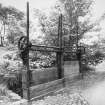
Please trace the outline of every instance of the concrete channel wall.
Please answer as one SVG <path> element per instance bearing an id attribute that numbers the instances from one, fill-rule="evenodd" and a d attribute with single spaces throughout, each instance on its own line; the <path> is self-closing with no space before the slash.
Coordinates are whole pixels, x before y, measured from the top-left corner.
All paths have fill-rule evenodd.
<path id="1" fill-rule="evenodd" d="M 57 78 L 58 80 L 57 69 L 58 68 L 54 67 L 52 68 L 47 68 L 40 70 L 41 69 L 35 70 L 31 70 L 32 72 L 32 85 L 36 85 L 45 83 L 56 80 Z"/>

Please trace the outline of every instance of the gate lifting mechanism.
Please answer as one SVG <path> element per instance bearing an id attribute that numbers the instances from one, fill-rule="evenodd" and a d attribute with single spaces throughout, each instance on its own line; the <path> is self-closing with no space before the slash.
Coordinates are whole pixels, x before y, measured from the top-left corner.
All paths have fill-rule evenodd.
<path id="1" fill-rule="evenodd" d="M 24 65 L 28 64 L 27 63 L 27 51 L 32 45 L 31 41 L 30 43 L 29 41 L 29 45 L 27 45 L 27 37 L 25 36 L 23 36 L 19 39 L 18 44 L 19 53 L 21 60 L 22 58 L 23 64 Z"/>
<path id="2" fill-rule="evenodd" d="M 27 69 L 27 99 L 30 100 L 30 89 L 29 91 L 30 85 L 30 77 L 29 62 L 29 53 L 30 49 L 32 51 L 41 51 L 52 52 L 56 52 L 57 56 L 57 62 L 58 74 L 58 78 L 60 79 L 64 77 L 64 72 L 63 68 L 64 69 L 63 67 L 64 53 L 76 53 L 77 57 L 77 58 L 80 62 L 81 60 L 82 55 L 85 53 L 85 48 L 82 46 L 78 46 L 75 52 L 71 51 L 73 50 L 67 50 L 69 49 L 65 47 L 67 46 L 63 46 L 62 41 L 63 37 L 62 39 L 62 13 L 59 17 L 58 32 L 58 41 L 59 45 L 58 43 L 59 46 L 44 46 L 32 45 L 31 41 L 30 43 L 29 40 L 29 3 L 27 3 L 27 36 L 23 36 L 19 39 L 18 43 L 18 47 L 20 54 L 20 58 L 22 59 L 23 63 L 23 64 Z"/>

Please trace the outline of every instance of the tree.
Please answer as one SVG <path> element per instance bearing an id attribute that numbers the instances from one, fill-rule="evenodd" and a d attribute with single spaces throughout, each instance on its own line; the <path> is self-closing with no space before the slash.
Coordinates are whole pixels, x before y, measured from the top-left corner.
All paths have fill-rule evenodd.
<path id="1" fill-rule="evenodd" d="M 13 16 L 9 16 L 9 17 L 8 21 L 9 19 L 8 24 L 8 29 L 7 27 L 8 33 L 7 38 L 9 42 L 9 43 L 14 44 L 16 45 L 18 40 L 20 37 L 21 36 L 25 35 L 26 24 L 24 20 L 23 19 L 21 20 L 16 21 L 18 20 Z"/>
<path id="2" fill-rule="evenodd" d="M 81 39 L 82 37 L 83 39 L 84 34 L 86 34 L 88 32 L 92 31 L 92 30 L 96 24 L 94 23 L 91 24 L 90 21 L 90 16 L 89 18 L 92 2 L 93 4 L 92 0 L 60 0 L 61 3 L 64 8 L 64 13 L 63 13 L 64 15 L 63 20 L 64 26 L 63 31 L 64 29 L 64 33 L 66 40 L 71 36 L 72 39 L 73 39 L 74 36 L 74 39 L 76 39 L 78 40 L 71 40 L 76 42 L 72 42 L 75 43 Z"/>
<path id="3" fill-rule="evenodd" d="M 43 38 L 43 40 L 42 44 L 46 45 L 50 45 L 48 46 L 53 45 L 57 45 L 57 41 L 56 38 L 57 40 L 58 30 L 58 15 L 59 17 L 58 13 L 54 12 L 52 12 L 49 16 L 47 15 L 43 12 L 39 10 L 35 10 L 34 13 L 35 11 L 35 18 L 38 18 L 38 23 L 40 24 L 38 24 L 41 30 L 41 31 L 44 35 L 45 36 L 41 38 Z"/>
<path id="4" fill-rule="evenodd" d="M 21 22 L 24 18 L 24 13 L 20 11 L 15 8 L 11 7 L 3 7 L 1 3 L 0 6 L 0 17 L 1 27 L 0 34 L 2 34 L 2 30 L 3 31 L 3 35 L 1 35 L 1 40 L 1 44 L 3 44 L 3 40 L 2 40 L 6 33 L 9 35 L 7 38 L 9 37 L 10 40 L 10 35 L 11 31 L 12 31 L 12 37 L 13 39 L 13 35 L 15 38 L 14 34 L 15 36 L 14 32 L 15 30 L 15 34 L 17 29 L 18 35 L 20 31 L 19 28 L 19 22 L 21 25 L 20 20 Z M 12 30 L 11 29 L 10 27 L 13 27 Z"/>
<path id="5" fill-rule="evenodd" d="M 35 16 L 36 14 L 39 20 L 39 24 L 41 28 L 41 30 L 45 35 L 44 40 L 44 44 L 49 45 L 57 45 L 57 41 L 58 27 L 58 17 L 61 12 L 63 15 L 63 31 L 64 39 L 69 41 L 68 38 L 70 36 L 74 37 L 76 38 L 78 34 L 78 40 L 82 39 L 86 33 L 93 32 L 95 32 L 100 31 L 100 27 L 98 26 L 100 22 L 100 21 L 104 19 L 104 15 L 98 20 L 97 20 L 93 23 L 90 22 L 91 14 L 91 12 L 90 14 L 92 8 L 91 7 L 93 3 L 93 1 L 91 0 L 59 0 L 59 2 L 57 2 L 50 15 L 47 15 L 43 12 L 39 10 L 36 10 L 35 12 Z M 76 41 L 77 40 L 72 40 L 75 41 Z M 73 42 L 75 43 L 77 42 Z"/>

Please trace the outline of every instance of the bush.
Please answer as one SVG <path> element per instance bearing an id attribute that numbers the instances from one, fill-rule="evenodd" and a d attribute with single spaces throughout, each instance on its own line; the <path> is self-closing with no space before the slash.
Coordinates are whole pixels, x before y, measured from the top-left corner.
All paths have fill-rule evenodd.
<path id="1" fill-rule="evenodd" d="M 105 57 L 104 53 L 101 52 L 101 51 L 97 51 L 92 54 L 88 54 L 88 56 L 86 58 L 88 62 L 89 65 L 94 65 L 95 66 L 103 61 Z"/>
<path id="2" fill-rule="evenodd" d="M 20 61 L 20 59 L 18 51 L 16 52 L 14 52 L 4 55 L 3 58 L 9 60 L 16 60 Z"/>
<path id="3" fill-rule="evenodd" d="M 18 52 L 17 52 L 13 54 L 12 59 L 12 60 L 16 60 L 20 61 L 20 57 Z"/>
<path id="4" fill-rule="evenodd" d="M 4 63 L 1 68 L 2 68 L 2 71 L 0 71 L 1 72 L 4 74 L 3 80 L 3 84 L 5 82 L 8 88 L 9 89 L 15 92 L 16 93 L 21 95 L 22 94 L 21 90 L 22 92 L 21 88 L 22 90 L 22 78 L 21 74 L 22 68 L 23 67 L 21 63 L 19 62 L 13 62 L 15 63 L 11 62 L 4 62 Z"/>
<path id="5" fill-rule="evenodd" d="M 95 71 L 95 68 L 93 66 L 85 65 L 83 67 L 82 65 L 82 70 L 85 74 L 85 72 Z"/>
<path id="6" fill-rule="evenodd" d="M 32 59 L 30 61 L 30 65 L 32 69 L 41 68 L 46 68 L 50 67 L 55 66 L 56 63 L 54 62 L 56 62 L 55 57 L 56 56 L 47 55 L 41 54 L 40 53 L 37 57 L 35 53 L 32 58 L 32 54 L 30 54 Z"/>
<path id="7" fill-rule="evenodd" d="M 21 72 L 19 73 L 17 73 L 11 74 L 7 76 L 6 77 L 7 85 L 8 89 L 9 89 L 18 94 L 21 96 L 22 96 L 22 76 Z"/>
<path id="8" fill-rule="evenodd" d="M 12 54 L 7 54 L 2 57 L 5 59 L 11 60 L 12 58 Z"/>
<path id="9" fill-rule="evenodd" d="M 18 49 L 17 46 L 12 45 L 14 44 L 9 44 L 9 46 L 5 47 L 8 49 L 6 50 L 13 51 Z"/>
<path id="10" fill-rule="evenodd" d="M 21 62 L 10 62 L 10 66 L 8 66 L 7 71 L 8 69 L 9 73 L 17 73 L 19 70 L 20 72 L 23 66 Z"/>
<path id="11" fill-rule="evenodd" d="M 0 67 L 0 74 L 4 74 L 3 75 L 1 82 L 3 81 L 4 84 L 5 82 L 5 84 L 8 88 L 16 93 L 20 94 L 21 96 L 22 94 L 22 80 L 21 73 L 23 66 L 23 65 L 19 58 L 18 53 L 18 52 L 14 52 L 7 54 L 3 56 L 4 60 L 3 58 L 3 62 L 1 62 Z M 2 90 L 1 88 L 0 93 L 0 94 L 3 93 L 1 94 L 5 94 L 5 90 Z"/>
<path id="12" fill-rule="evenodd" d="M 16 62 L 12 61 L 4 61 L 0 66 L 0 71 L 1 75 L 3 72 L 4 76 L 5 74 L 16 73 L 19 71 L 21 71 L 22 67 L 23 67 L 22 63 L 19 61 L 14 61 Z"/>
<path id="13" fill-rule="evenodd" d="M 40 53 L 38 55 L 37 52 L 32 52 L 28 54 L 30 55 L 29 56 L 32 62 L 34 62 L 40 59 L 39 57 Z"/>
<path id="14" fill-rule="evenodd" d="M 10 63 L 8 61 L 4 61 L 0 66 L 0 74 L 5 74 L 3 75 L 8 74 L 8 69 L 7 69 L 10 65 Z"/>

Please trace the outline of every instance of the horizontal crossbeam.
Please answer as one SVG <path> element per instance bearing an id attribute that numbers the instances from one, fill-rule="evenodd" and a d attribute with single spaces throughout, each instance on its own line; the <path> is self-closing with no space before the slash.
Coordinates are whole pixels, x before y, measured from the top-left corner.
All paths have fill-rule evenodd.
<path id="1" fill-rule="evenodd" d="M 51 52 L 62 52 L 63 51 L 65 53 L 73 53 L 74 52 L 75 53 L 76 52 L 76 48 L 70 47 L 72 46 L 68 47 L 65 46 L 61 49 L 60 47 L 52 46 L 47 47 L 49 46 L 40 45 L 42 46 L 36 45 L 32 45 L 30 49 L 32 51 L 38 51 Z"/>
<path id="2" fill-rule="evenodd" d="M 64 53 L 72 53 L 72 54 L 77 52 L 75 51 L 64 51 Z"/>
<path id="3" fill-rule="evenodd" d="M 32 51 L 43 51 L 47 52 L 45 51 L 50 52 L 61 52 L 61 48 L 60 47 L 50 46 L 51 47 L 46 46 L 42 45 L 44 46 L 40 45 L 42 46 L 36 45 L 32 45 L 30 49 Z"/>

